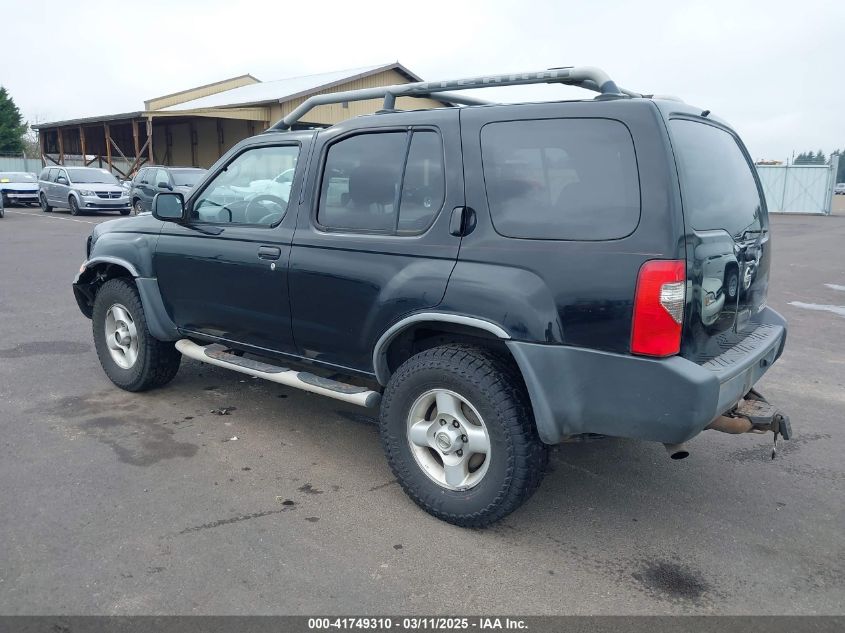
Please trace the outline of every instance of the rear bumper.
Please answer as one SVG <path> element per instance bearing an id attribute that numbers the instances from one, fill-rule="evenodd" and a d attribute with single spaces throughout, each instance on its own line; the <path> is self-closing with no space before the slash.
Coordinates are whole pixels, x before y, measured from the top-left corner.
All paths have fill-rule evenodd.
<path id="1" fill-rule="evenodd" d="M 591 433 L 669 443 L 681 443 L 700 433 L 707 425 L 733 406 L 746 394 L 782 353 L 786 337 L 786 321 L 776 312 L 766 307 L 760 314 L 760 325 L 754 333 L 713 360 L 701 365 L 678 356 L 662 359 L 654 359 L 571 347 L 511 341 L 507 343 L 521 370 L 528 389 L 540 438 L 546 443 L 555 444 L 572 435 Z"/>

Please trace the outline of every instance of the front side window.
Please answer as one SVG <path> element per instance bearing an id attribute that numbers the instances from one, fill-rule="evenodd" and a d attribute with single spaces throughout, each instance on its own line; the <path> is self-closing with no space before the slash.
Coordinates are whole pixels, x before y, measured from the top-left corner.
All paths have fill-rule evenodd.
<path id="1" fill-rule="evenodd" d="M 167 171 L 163 169 L 157 169 L 155 175 L 154 183 L 157 187 L 163 184 L 167 185 L 170 181 L 170 179 Z"/>
<path id="2" fill-rule="evenodd" d="M 507 237 L 536 239 L 597 240 L 616 239 L 630 235 L 639 223 L 640 211 L 639 177 L 633 142 L 628 129 L 618 121 L 603 119 L 547 119 L 489 123 L 481 131 L 483 171 L 488 202 L 496 231 Z"/>
<path id="3" fill-rule="evenodd" d="M 295 169 L 299 153 L 299 145 L 262 147 L 247 150 L 239 155 L 211 180 L 195 201 L 191 213 L 191 219 L 197 222 L 221 224 L 245 224 L 269 226 L 276 224 L 283 218 L 288 207 L 291 192 L 292 180 L 278 177 Z"/>
<path id="4" fill-rule="evenodd" d="M 762 203 L 752 169 L 734 137 L 726 131 L 709 124 L 675 118 L 669 124 L 679 172 L 684 214 L 688 223 L 697 230 L 723 229 L 738 239 L 753 237 L 764 228 L 762 213 Z"/>
<path id="5" fill-rule="evenodd" d="M 373 231 L 390 234 L 421 233 L 429 227 L 442 206 L 445 198 L 445 180 L 443 168 L 443 153 L 439 134 L 428 130 L 360 134 L 342 140 L 329 147 L 324 169 L 317 219 L 324 228 L 357 231 Z"/>

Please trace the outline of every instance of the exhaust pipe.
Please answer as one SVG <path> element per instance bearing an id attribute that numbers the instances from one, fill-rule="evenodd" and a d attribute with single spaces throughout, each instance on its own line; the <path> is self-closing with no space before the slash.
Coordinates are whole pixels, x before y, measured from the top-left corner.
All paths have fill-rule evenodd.
<path id="1" fill-rule="evenodd" d="M 685 445 L 686 444 L 663 444 L 669 456 L 673 460 L 681 460 L 687 458 L 689 455 L 689 451 Z"/>

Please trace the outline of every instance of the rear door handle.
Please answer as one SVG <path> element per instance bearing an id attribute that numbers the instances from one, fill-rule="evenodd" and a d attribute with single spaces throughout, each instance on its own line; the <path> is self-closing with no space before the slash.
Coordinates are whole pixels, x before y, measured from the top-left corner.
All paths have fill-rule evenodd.
<path id="1" fill-rule="evenodd" d="M 265 260 L 278 260 L 281 255 L 281 249 L 277 247 L 271 246 L 260 246 L 258 250 L 258 257 Z"/>

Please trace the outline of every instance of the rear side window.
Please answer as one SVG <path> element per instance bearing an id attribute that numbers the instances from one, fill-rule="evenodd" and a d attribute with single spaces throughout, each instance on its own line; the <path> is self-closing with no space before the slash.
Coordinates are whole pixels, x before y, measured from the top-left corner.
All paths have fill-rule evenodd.
<path id="1" fill-rule="evenodd" d="M 737 140 L 729 133 L 712 125 L 680 119 L 673 119 L 669 123 L 679 173 L 685 221 L 697 230 L 712 230 L 723 229 L 736 238 L 747 237 L 762 230 L 762 204 L 752 169 L 741 150 Z"/>
<path id="2" fill-rule="evenodd" d="M 548 119 L 489 123 L 481 131 L 482 159 L 487 198 L 496 232 L 509 237 L 537 239 L 596 240 L 617 239 L 631 234 L 639 223 L 640 211 L 639 178 L 633 142 L 628 130 L 621 122 L 605 119 Z"/>
<path id="3" fill-rule="evenodd" d="M 442 146 L 439 134 L 429 130 L 361 134 L 343 139 L 330 146 L 325 163 L 317 219 L 321 226 L 332 229 L 355 231 L 374 231 L 390 234 L 416 234 L 427 230 L 442 207 L 445 197 L 445 183 Z"/>

